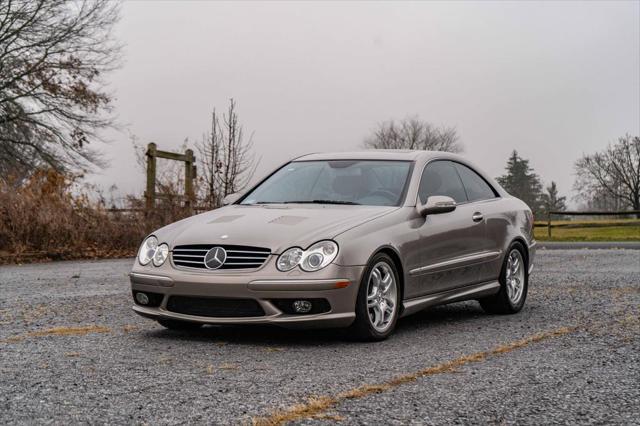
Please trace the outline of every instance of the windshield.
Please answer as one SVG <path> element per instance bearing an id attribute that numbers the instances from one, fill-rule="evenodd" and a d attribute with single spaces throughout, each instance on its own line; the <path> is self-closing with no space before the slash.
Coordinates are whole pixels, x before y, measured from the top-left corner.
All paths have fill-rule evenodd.
<path id="1" fill-rule="evenodd" d="M 402 200 L 412 163 L 407 161 L 386 161 L 326 160 L 324 161 L 303 161 L 291 162 L 280 169 L 245 196 L 241 204 L 247 205 L 273 203 L 351 204 L 381 206 L 398 206 Z"/>

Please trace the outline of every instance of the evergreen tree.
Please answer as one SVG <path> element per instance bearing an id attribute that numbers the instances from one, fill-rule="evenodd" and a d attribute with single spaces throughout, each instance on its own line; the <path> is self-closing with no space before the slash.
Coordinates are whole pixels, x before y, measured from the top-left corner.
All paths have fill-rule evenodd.
<path id="1" fill-rule="evenodd" d="M 498 183 L 509 193 L 525 202 L 535 214 L 539 215 L 543 212 L 543 208 L 541 199 L 542 191 L 542 185 L 538 176 L 529 165 L 529 160 L 521 158 L 515 149 L 507 163 L 506 170 L 506 174 L 497 178 Z"/>
<path id="2" fill-rule="evenodd" d="M 566 196 L 559 196 L 556 184 L 553 180 L 550 185 L 546 187 L 546 192 L 542 194 L 542 202 L 545 213 L 551 211 L 566 211 Z"/>

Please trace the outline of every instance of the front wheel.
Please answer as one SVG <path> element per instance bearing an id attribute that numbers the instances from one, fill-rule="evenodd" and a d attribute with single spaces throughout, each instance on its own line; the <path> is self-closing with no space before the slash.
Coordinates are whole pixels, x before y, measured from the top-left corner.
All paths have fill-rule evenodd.
<path id="1" fill-rule="evenodd" d="M 508 253 L 504 260 L 499 281 L 501 285 L 500 290 L 497 294 L 483 299 L 479 301 L 482 307 L 486 312 L 494 314 L 513 314 L 519 312 L 524 305 L 526 299 L 528 288 L 528 276 L 527 267 L 524 254 L 524 247 L 518 242 L 514 242 L 509 248 Z"/>
<path id="2" fill-rule="evenodd" d="M 365 270 L 359 290 L 356 305 L 356 318 L 351 328 L 351 335 L 359 340 L 372 341 L 384 340 L 392 333 L 397 321 L 400 301 L 400 287 L 398 274 L 393 259 L 382 253 L 375 256 Z"/>

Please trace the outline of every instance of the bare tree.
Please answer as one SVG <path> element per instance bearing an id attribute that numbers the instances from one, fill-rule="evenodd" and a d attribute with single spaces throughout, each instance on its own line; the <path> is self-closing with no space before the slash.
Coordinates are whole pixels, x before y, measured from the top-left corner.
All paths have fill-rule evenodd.
<path id="1" fill-rule="evenodd" d="M 619 138 L 617 143 L 610 145 L 603 151 L 590 155 L 585 155 L 575 163 L 576 177 L 574 188 L 580 194 L 580 198 L 587 200 L 600 196 L 609 196 L 620 201 L 625 208 L 631 208 L 635 210 L 640 210 L 640 137 L 628 135 Z"/>
<path id="2" fill-rule="evenodd" d="M 618 198 L 613 197 L 611 194 L 601 189 L 598 189 L 594 192 L 590 192 L 584 194 L 580 193 L 573 198 L 577 201 L 581 201 L 580 208 L 584 210 L 616 211 L 621 211 L 627 208 L 627 203 L 623 202 Z"/>
<path id="3" fill-rule="evenodd" d="M 219 115 L 215 110 L 212 112 L 210 133 L 204 137 L 197 145 L 202 171 L 201 175 L 204 182 L 204 198 L 206 203 L 213 208 L 221 206 L 224 196 L 240 191 L 246 187 L 253 176 L 258 162 L 252 152 L 253 146 L 252 135 L 245 139 L 243 127 L 239 123 L 235 100 L 230 99 L 229 106 L 226 114 Z"/>
<path id="4" fill-rule="evenodd" d="M 365 139 L 364 146 L 368 148 L 381 149 L 401 149 L 424 150 L 456 152 L 462 152 L 463 148 L 460 142 L 455 127 L 437 127 L 416 117 L 410 117 L 397 122 L 390 120 L 379 124 L 371 136 Z"/>
<path id="5" fill-rule="evenodd" d="M 84 0 L 73 2 L 62 0 L 0 0 L 0 176 L 11 172 L 26 173 L 45 164 L 58 170 L 73 169 L 85 169 L 93 165 L 102 164 L 98 152 L 88 145 L 99 138 L 98 131 L 113 124 L 110 114 L 111 95 L 105 91 L 103 75 L 117 67 L 120 54 L 120 46 L 112 38 L 112 29 L 119 16 L 119 4 L 106 0 Z"/>

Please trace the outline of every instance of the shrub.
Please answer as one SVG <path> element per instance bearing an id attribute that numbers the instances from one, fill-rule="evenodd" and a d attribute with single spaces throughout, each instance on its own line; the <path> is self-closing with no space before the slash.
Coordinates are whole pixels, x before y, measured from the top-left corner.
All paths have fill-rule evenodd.
<path id="1" fill-rule="evenodd" d="M 133 197 L 128 198 L 127 209 L 115 211 L 107 208 L 103 197 L 90 197 L 86 187 L 80 187 L 76 178 L 63 175 L 53 170 L 39 170 L 26 179 L 0 178 L 0 262 L 22 261 L 29 259 L 60 259 L 134 256 L 141 240 L 154 229 L 185 216 L 186 212 L 174 200 L 165 201 L 152 216 L 146 215 L 143 210 L 144 201 Z"/>

